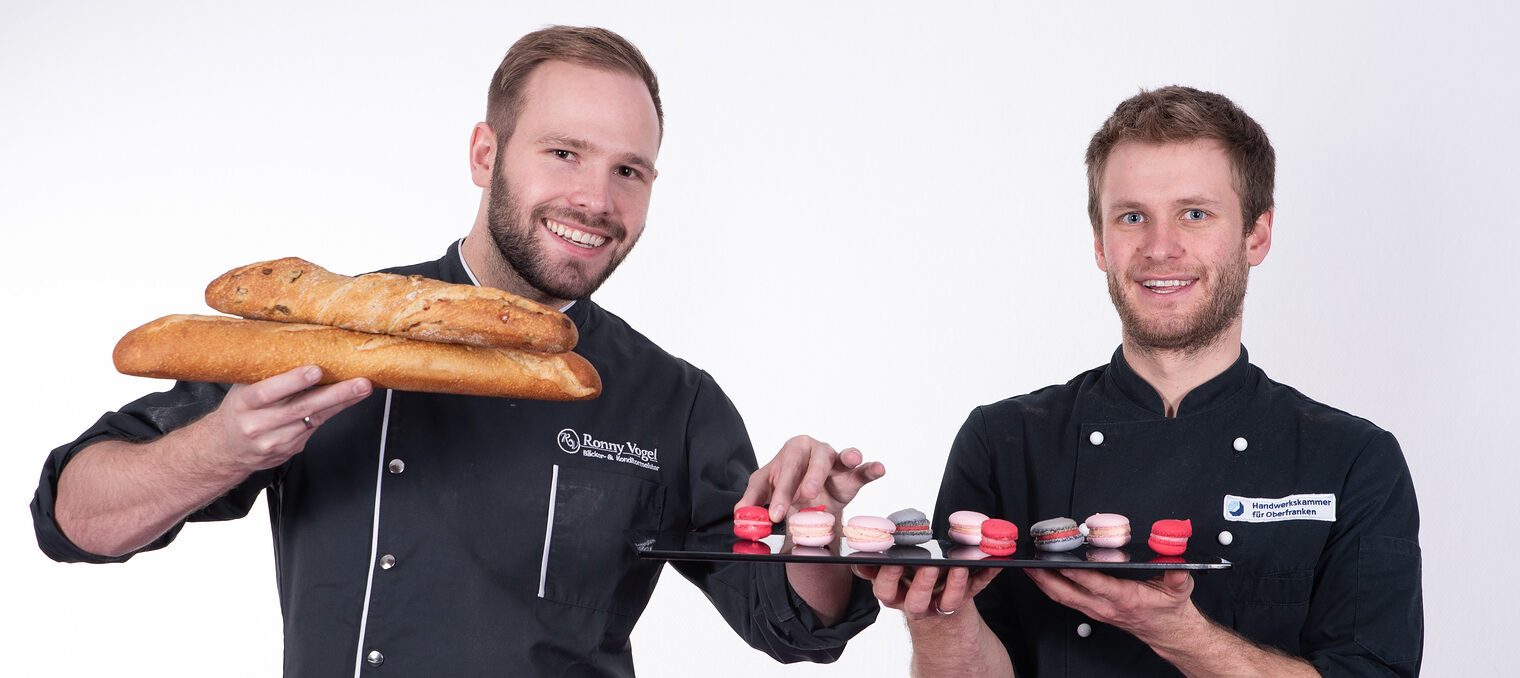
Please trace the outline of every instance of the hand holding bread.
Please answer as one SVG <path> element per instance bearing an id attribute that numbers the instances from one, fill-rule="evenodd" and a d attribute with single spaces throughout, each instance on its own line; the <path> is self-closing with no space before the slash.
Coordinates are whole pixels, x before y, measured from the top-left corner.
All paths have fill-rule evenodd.
<path id="1" fill-rule="evenodd" d="M 207 288 L 207 302 L 214 308 L 253 319 L 171 314 L 127 333 L 112 354 L 118 371 L 138 376 L 227 383 L 252 383 L 308 364 L 321 367 L 323 384 L 364 376 L 379 388 L 548 400 L 586 400 L 600 395 L 600 377 L 584 358 L 568 351 L 577 340 L 574 324 L 561 313 L 497 289 L 445 283 L 417 276 L 370 274 L 353 278 L 337 274 L 295 257 L 242 266 L 221 276 Z"/>

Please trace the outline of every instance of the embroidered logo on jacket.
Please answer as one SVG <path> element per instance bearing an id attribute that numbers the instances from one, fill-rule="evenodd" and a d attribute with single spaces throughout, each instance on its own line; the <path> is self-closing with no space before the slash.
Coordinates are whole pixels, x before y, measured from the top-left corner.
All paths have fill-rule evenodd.
<path id="1" fill-rule="evenodd" d="M 614 442 L 600 440 L 589 434 L 580 434 L 569 428 L 564 428 L 556 436 L 556 442 L 560 450 L 568 454 L 579 454 L 584 457 L 600 459 L 635 465 L 653 471 L 659 471 L 657 448 L 645 448 L 632 441 Z"/>
<path id="2" fill-rule="evenodd" d="M 1318 494 L 1297 494 L 1279 498 L 1254 498 L 1225 495 L 1223 501 L 1223 516 L 1227 521 L 1259 523 L 1298 520 L 1334 521 L 1336 517 L 1336 498 L 1333 493 Z"/>

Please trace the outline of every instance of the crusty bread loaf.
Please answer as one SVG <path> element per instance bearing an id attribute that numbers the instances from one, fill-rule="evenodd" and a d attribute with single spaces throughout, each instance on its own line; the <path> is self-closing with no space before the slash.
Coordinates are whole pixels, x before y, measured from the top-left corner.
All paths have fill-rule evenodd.
<path id="1" fill-rule="evenodd" d="M 112 356 L 119 371 L 129 375 L 220 383 L 252 383 L 306 364 L 322 367 L 324 384 L 365 376 L 379 388 L 544 400 L 584 400 L 598 397 L 602 385 L 594 368 L 582 357 L 571 352 L 551 355 L 526 351 L 430 342 L 350 331 L 326 326 L 195 315 L 170 315 L 128 332 L 118 343 Z"/>
<path id="2" fill-rule="evenodd" d="M 290 257 L 239 267 L 217 278 L 206 289 L 206 302 L 215 310 L 247 318 L 333 326 L 362 332 L 400 336 L 429 341 L 462 344 L 491 348 L 515 348 L 548 353 L 570 351 L 578 340 L 574 323 L 561 313 L 537 303 L 494 288 L 452 284 L 423 277 L 376 273 L 352 277 L 334 273 L 300 258 Z"/>

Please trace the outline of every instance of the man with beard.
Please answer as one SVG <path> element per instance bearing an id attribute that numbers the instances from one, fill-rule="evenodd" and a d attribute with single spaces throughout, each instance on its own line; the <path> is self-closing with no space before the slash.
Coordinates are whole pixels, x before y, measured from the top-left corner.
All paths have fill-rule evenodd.
<path id="1" fill-rule="evenodd" d="M 390 270 L 458 283 L 493 286 L 563 310 L 578 325 L 580 353 L 604 376 L 605 392 L 592 402 L 558 403 L 389 391 L 374 398 L 364 378 L 313 388 L 321 370 L 305 367 L 250 385 L 185 383 L 128 405 L 50 455 L 32 507 L 40 546 L 56 560 L 115 563 L 169 543 L 187 520 L 223 520 L 245 516 L 258 494 L 267 489 L 285 625 L 285 675 L 632 675 L 630 633 L 651 594 L 664 563 L 636 558 L 631 536 L 727 528 L 734 506 L 744 497 L 766 497 L 781 516 L 792 506 L 822 504 L 837 514 L 865 483 L 883 475 L 882 465 L 802 436 L 790 441 L 761 473 L 739 414 L 709 375 L 668 354 L 588 298 L 627 255 L 643 230 L 662 133 L 662 114 L 656 77 L 634 45 L 602 29 L 555 27 L 529 34 L 512 46 L 492 81 L 486 120 L 473 130 L 469 158 L 473 181 L 484 189 L 474 227 L 439 260 Z M 843 566 L 675 563 L 747 641 L 782 661 L 831 661 L 876 614 L 877 601 Z"/>
<path id="2" fill-rule="evenodd" d="M 1225 97 L 1179 86 L 1142 93 L 1122 103 L 1092 139 L 1086 155 L 1095 256 L 1123 325 L 1122 343 L 1109 363 L 1063 384 L 974 409 L 954 442 L 940 490 L 933 529 L 945 535 L 949 512 L 971 509 L 1027 526 L 1043 519 L 1108 512 L 1129 516 L 1135 536 L 1130 557 L 1152 559 L 1144 537 L 1159 519 L 1191 519 L 1189 554 L 1216 554 L 1233 563 L 1229 570 L 1192 575 L 1178 569 L 1141 582 L 1087 569 L 1029 569 L 1019 573 L 951 568 L 940 591 L 938 568 L 857 568 L 887 605 L 904 611 L 914 644 L 913 673 L 922 676 L 1376 676 L 1418 674 L 1423 641 L 1418 515 L 1412 482 L 1400 449 L 1389 433 L 1268 379 L 1239 344 L 1248 269 L 1263 262 L 1272 241 L 1274 152 L 1261 127 Z"/>

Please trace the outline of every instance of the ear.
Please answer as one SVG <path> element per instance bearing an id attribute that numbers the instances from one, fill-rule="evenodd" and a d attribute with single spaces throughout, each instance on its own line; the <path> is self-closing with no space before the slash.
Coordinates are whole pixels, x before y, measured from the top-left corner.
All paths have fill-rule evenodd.
<path id="1" fill-rule="evenodd" d="M 497 141 L 494 133 L 488 124 L 484 122 L 476 123 L 472 131 L 470 142 L 469 159 L 472 181 L 477 187 L 486 188 L 490 186 L 495 167 Z"/>
<path id="2" fill-rule="evenodd" d="M 1251 266 L 1256 266 L 1262 263 L 1270 249 L 1274 210 L 1268 210 L 1258 217 L 1253 230 L 1246 238 L 1248 253 L 1248 259 Z"/>
<path id="3" fill-rule="evenodd" d="M 1106 272 L 1108 270 L 1101 233 L 1096 230 L 1094 232 L 1094 247 L 1095 263 L 1100 270 Z"/>

